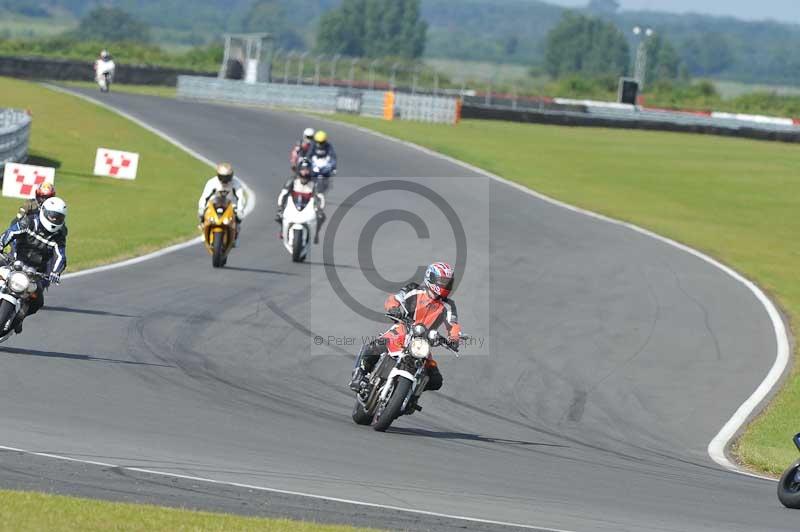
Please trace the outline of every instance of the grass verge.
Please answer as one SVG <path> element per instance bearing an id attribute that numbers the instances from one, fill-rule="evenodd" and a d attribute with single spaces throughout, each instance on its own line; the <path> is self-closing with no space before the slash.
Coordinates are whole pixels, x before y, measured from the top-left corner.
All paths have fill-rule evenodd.
<path id="1" fill-rule="evenodd" d="M 800 314 L 800 248 L 797 244 L 800 228 L 800 148 L 795 145 L 689 134 L 548 126 L 487 121 L 464 121 L 456 127 L 407 122 L 387 122 L 366 118 L 341 115 L 336 119 L 362 126 L 433 149 L 519 183 L 565 202 L 636 224 L 689 245 L 719 259 L 755 281 L 781 304 L 794 324 Z M 796 363 L 787 383 L 777 397 L 735 445 L 734 452 L 741 461 L 759 471 L 777 474 L 798 456 L 790 437 L 800 429 L 800 369 Z"/>
<path id="2" fill-rule="evenodd" d="M 196 236 L 196 199 L 212 169 L 160 138 L 112 112 L 71 96 L 55 92 L 35 84 L 0 77 L 0 106 L 30 109 L 33 117 L 30 145 L 30 163 L 56 167 L 56 188 L 69 206 L 68 224 L 70 231 L 68 247 L 69 271 L 140 255 Z M 140 153 L 138 176 L 134 182 L 92 176 L 95 154 L 98 146 Z M 0 198 L 0 220 L 13 218 L 22 200 Z"/>
<path id="3" fill-rule="evenodd" d="M 167 532 L 190 531 L 247 531 L 258 530 L 268 532 L 367 532 L 368 529 L 358 529 L 347 526 L 336 526 L 279 519 L 254 518 L 145 505 L 109 502 L 28 492 L 0 491 L 0 531 L 19 532 L 48 530 L 52 532 L 80 530 L 85 532 L 100 531 L 163 531 Z"/>

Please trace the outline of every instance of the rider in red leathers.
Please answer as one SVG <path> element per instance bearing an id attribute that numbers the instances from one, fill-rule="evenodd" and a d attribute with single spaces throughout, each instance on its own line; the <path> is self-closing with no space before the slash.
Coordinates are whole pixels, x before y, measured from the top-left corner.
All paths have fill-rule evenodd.
<path id="1" fill-rule="evenodd" d="M 454 350 L 458 349 L 461 331 L 455 304 L 449 297 L 452 288 L 454 273 L 453 267 L 442 261 L 430 265 L 425 272 L 423 287 L 415 283 L 409 283 L 400 292 L 388 297 L 384 305 L 387 313 L 399 317 L 413 316 L 413 324 L 421 324 L 430 329 L 436 329 L 442 325 L 446 327 L 448 334 L 448 344 Z M 407 332 L 405 324 L 398 323 L 377 339 L 364 345 L 356 362 L 350 386 L 353 391 L 360 392 L 369 379 L 369 375 L 383 353 L 403 351 Z M 443 380 L 436 361 L 430 356 L 426 364 L 429 380 L 425 390 L 437 390 L 441 388 Z"/>

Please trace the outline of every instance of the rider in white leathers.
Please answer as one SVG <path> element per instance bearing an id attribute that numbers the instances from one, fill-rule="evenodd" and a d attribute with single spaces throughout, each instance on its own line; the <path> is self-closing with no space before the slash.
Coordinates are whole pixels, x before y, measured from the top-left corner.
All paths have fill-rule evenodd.
<path id="1" fill-rule="evenodd" d="M 230 163 L 221 163 L 217 165 L 217 175 L 208 180 L 200 197 L 198 203 L 198 216 L 202 224 L 208 200 L 219 191 L 227 191 L 231 199 L 234 203 L 237 223 L 236 246 L 238 242 L 239 231 L 242 224 L 241 216 L 246 206 L 246 199 L 242 182 L 234 175 L 232 167 Z"/>
<path id="2" fill-rule="evenodd" d="M 94 63 L 95 77 L 96 80 L 99 84 L 104 74 L 109 73 L 111 78 L 113 79 L 115 68 L 115 64 L 109 53 L 105 50 L 102 50 L 99 57 Z"/>

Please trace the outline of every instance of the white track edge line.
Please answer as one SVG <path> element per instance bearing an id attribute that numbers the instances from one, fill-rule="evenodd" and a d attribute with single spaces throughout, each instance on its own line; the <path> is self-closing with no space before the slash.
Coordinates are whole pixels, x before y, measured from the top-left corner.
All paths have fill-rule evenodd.
<path id="1" fill-rule="evenodd" d="M 534 530 L 544 532 L 575 532 L 570 530 L 485 519 L 420 510 L 347 499 L 274 488 L 228 481 L 217 480 L 208 478 L 142 468 L 118 465 L 95 461 L 74 458 L 67 456 L 41 452 L 0 445 L 0 450 L 15 452 L 36 456 L 65 461 L 81 463 L 151 475 L 168 477 L 220 485 L 300 497 L 365 507 L 382 509 L 454 520 Z"/>
<path id="2" fill-rule="evenodd" d="M 748 471 L 729 459 L 727 450 L 731 442 L 742 429 L 744 425 L 780 381 L 790 363 L 790 342 L 785 324 L 776 306 L 764 292 L 754 283 L 730 267 L 694 248 L 639 226 L 571 205 L 494 174 L 478 167 L 414 143 L 393 137 L 361 126 L 311 115 L 306 115 L 315 119 L 355 129 L 389 141 L 396 142 L 485 176 L 556 206 L 596 219 L 626 228 L 674 247 L 692 255 L 717 268 L 745 286 L 763 306 L 773 326 L 777 347 L 775 360 L 764 379 L 752 394 L 734 413 L 708 445 L 707 452 L 711 459 L 719 465 L 733 472 L 760 479 L 775 481 L 776 479 Z"/>
<path id="3" fill-rule="evenodd" d="M 627 228 L 682 250 L 716 267 L 747 287 L 763 305 L 773 324 L 777 345 L 776 360 L 765 378 L 756 390 L 739 408 L 710 443 L 708 447 L 709 456 L 718 464 L 734 472 L 761 479 L 774 480 L 745 470 L 732 463 L 727 457 L 725 451 L 730 441 L 779 381 L 789 363 L 789 341 L 784 323 L 775 305 L 759 287 L 731 268 L 695 249 L 636 225 L 618 220 L 565 203 L 464 162 L 413 143 L 405 141 L 359 126 L 315 117 L 315 118 L 358 130 L 390 141 L 399 143 L 498 181 L 546 202 L 589 217 Z M 542 528 L 533 526 L 477 519 L 347 500 L 280 490 L 194 477 L 186 477 L 172 473 L 153 471 L 135 468 L 124 468 L 129 470 L 174 477 L 275 492 L 359 505 L 389 509 L 432 516 L 507 526 L 515 526 L 531 529 Z M 50 85 L 44 85 L 53 90 L 76 96 L 106 108 L 126 118 L 156 134 L 204 162 L 213 163 L 164 133 L 121 111 L 87 96 L 75 93 Z M 0 446 L 2 449 L 84 463 L 98 463 L 66 457 Z M 570 532 L 557 529 L 545 529 L 554 532 Z M 111 269 L 116 265 L 106 265 L 101 269 Z M 251 204 L 255 205 L 255 195 Z M 94 269 L 85 272 L 98 271 Z"/>
<path id="4" fill-rule="evenodd" d="M 178 148 L 198 160 L 214 168 L 215 163 L 198 152 L 190 148 L 173 137 L 164 132 L 125 112 L 95 98 L 48 83 L 40 83 L 40 85 L 50 90 L 75 97 L 110 111 L 126 119 Z M 169 246 L 147 254 L 113 263 L 66 274 L 61 278 L 69 279 L 106 271 L 127 267 L 157 258 L 179 250 L 193 246 L 203 241 L 202 237 L 195 237 L 185 242 Z M 242 217 L 249 215 L 254 209 L 257 202 L 256 195 L 243 180 L 243 185 L 247 195 L 247 202 Z"/>

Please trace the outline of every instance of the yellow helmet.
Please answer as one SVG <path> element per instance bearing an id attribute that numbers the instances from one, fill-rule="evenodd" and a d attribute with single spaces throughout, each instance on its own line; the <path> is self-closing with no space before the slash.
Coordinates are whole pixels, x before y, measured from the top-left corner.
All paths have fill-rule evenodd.
<path id="1" fill-rule="evenodd" d="M 217 165 L 216 169 L 217 175 L 221 182 L 226 183 L 230 182 L 233 176 L 233 172 L 232 165 L 226 162 L 222 162 Z"/>
<path id="2" fill-rule="evenodd" d="M 324 144 L 327 140 L 327 133 L 323 131 L 317 131 L 314 137 L 315 142 L 322 144 Z"/>

